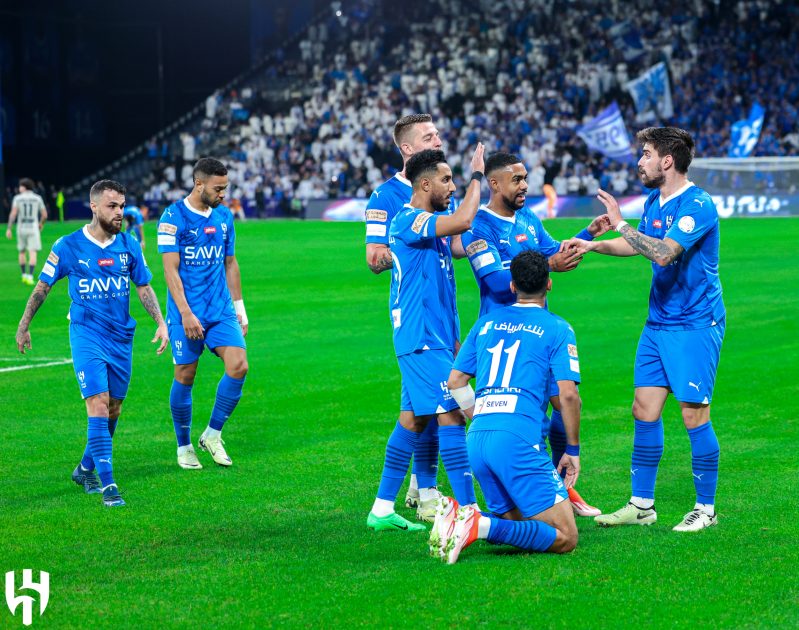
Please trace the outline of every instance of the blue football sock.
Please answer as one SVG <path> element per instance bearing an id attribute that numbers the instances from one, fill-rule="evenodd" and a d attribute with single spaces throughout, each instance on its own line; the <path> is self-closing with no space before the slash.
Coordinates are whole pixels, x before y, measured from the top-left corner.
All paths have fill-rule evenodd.
<path id="1" fill-rule="evenodd" d="M 178 446 L 188 446 L 191 442 L 192 398 L 192 385 L 185 385 L 174 379 L 170 393 L 170 407 Z"/>
<path id="2" fill-rule="evenodd" d="M 640 498 L 654 499 L 654 492 L 658 466 L 664 450 L 664 434 L 662 418 L 654 422 L 647 422 L 635 419 L 634 441 L 631 465 L 631 473 L 632 495 Z"/>
<path id="3" fill-rule="evenodd" d="M 412 473 L 416 475 L 418 488 L 428 488 L 436 486 L 436 482 L 439 454 L 439 439 L 438 434 L 439 428 L 437 420 L 433 418 L 428 423 L 425 429 L 420 435 L 419 439 L 414 452 Z"/>
<path id="4" fill-rule="evenodd" d="M 705 424 L 688 431 L 692 453 L 692 468 L 697 498 L 697 503 L 714 504 L 718 477 L 719 451 L 719 443 L 710 421 Z"/>
<path id="5" fill-rule="evenodd" d="M 216 398 L 209 423 L 209 427 L 217 431 L 221 431 L 225 423 L 233 412 L 241 397 L 245 378 L 238 379 L 230 376 L 224 373 L 218 384 Z"/>
<path id="6" fill-rule="evenodd" d="M 507 544 L 519 548 L 532 551 L 543 552 L 547 551 L 556 540 L 557 530 L 550 525 L 541 521 L 533 520 L 518 521 L 502 519 L 490 516 L 491 524 L 487 539 L 492 544 Z"/>
<path id="7" fill-rule="evenodd" d="M 29 275 L 33 275 L 35 271 L 35 265 L 31 264 L 28 266 L 29 272 L 28 270 Z"/>
<path id="8" fill-rule="evenodd" d="M 377 498 L 394 502 L 406 475 L 409 464 L 419 439 L 420 434 L 404 428 L 398 421 L 387 443 L 383 470 L 377 494 Z"/>
<path id="9" fill-rule="evenodd" d="M 26 273 L 26 269 L 25 264 L 20 264 L 20 269 L 22 274 L 25 275 Z"/>
<path id="10" fill-rule="evenodd" d="M 566 431 L 560 411 L 553 408 L 550 421 L 548 438 L 551 454 L 551 461 L 556 468 L 565 451 L 567 443 Z"/>
<path id="11" fill-rule="evenodd" d="M 90 471 L 95 469 L 94 461 L 91 454 L 91 450 L 87 440 L 87 444 L 85 448 L 84 453 L 80 462 L 81 467 L 85 470 Z"/>
<path id="12" fill-rule="evenodd" d="M 112 464 L 112 441 L 109 432 L 107 417 L 88 417 L 88 444 L 91 451 L 92 458 L 96 466 L 103 488 L 114 483 Z"/>
<path id="13" fill-rule="evenodd" d="M 466 432 L 464 426 L 439 426 L 439 436 L 441 457 L 456 500 L 461 506 L 476 503 L 472 472 L 469 463 L 466 442 Z"/>

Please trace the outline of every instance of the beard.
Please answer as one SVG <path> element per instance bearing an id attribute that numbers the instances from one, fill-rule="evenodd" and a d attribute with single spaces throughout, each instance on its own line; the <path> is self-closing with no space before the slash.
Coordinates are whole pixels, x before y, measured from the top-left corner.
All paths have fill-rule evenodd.
<path id="1" fill-rule="evenodd" d="M 212 200 L 204 191 L 200 196 L 203 204 L 211 208 L 215 208 L 220 205 L 221 201 L 218 197 Z"/>
<path id="2" fill-rule="evenodd" d="M 107 222 L 98 216 L 98 223 L 101 229 L 105 232 L 109 234 L 115 235 L 121 232 L 122 225 L 121 221 L 118 223 L 112 220 Z"/>
<path id="3" fill-rule="evenodd" d="M 639 172 L 639 176 L 643 185 L 648 188 L 653 189 L 658 188 L 665 183 L 665 176 L 663 173 L 662 169 L 659 168 L 657 174 L 652 177 L 647 176 L 644 172 Z"/>
<path id="4" fill-rule="evenodd" d="M 430 202 L 434 212 L 441 212 L 447 210 L 450 204 L 450 197 L 444 197 L 439 199 L 431 198 Z"/>

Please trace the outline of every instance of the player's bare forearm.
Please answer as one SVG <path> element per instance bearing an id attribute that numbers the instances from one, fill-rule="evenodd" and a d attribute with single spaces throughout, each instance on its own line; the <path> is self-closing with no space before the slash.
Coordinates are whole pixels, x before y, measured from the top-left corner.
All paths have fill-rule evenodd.
<path id="1" fill-rule="evenodd" d="M 146 285 L 137 286 L 137 291 L 140 302 L 146 311 L 159 326 L 165 323 L 160 308 L 157 297 L 151 286 L 148 284 Z"/>
<path id="2" fill-rule="evenodd" d="M 240 269 L 235 256 L 229 256 L 225 258 L 226 280 L 233 302 L 243 299 L 242 295 Z"/>
<path id="3" fill-rule="evenodd" d="M 39 281 L 32 291 L 27 303 L 22 317 L 19 324 L 19 328 L 27 330 L 34 316 L 46 299 L 52 287 L 45 282 Z"/>
<path id="4" fill-rule="evenodd" d="M 593 251 L 597 253 L 619 257 L 627 257 L 639 254 L 622 236 L 616 238 L 593 242 Z"/>
<path id="5" fill-rule="evenodd" d="M 371 271 L 377 275 L 393 267 L 393 260 L 390 248 L 384 245 L 376 244 L 367 244 L 367 263 Z"/>
<path id="6" fill-rule="evenodd" d="M 681 247 L 679 252 L 664 240 L 646 236 L 634 228 L 628 225 L 622 225 L 620 232 L 623 239 L 638 253 L 650 260 L 661 266 L 666 266 L 672 262 L 681 252 Z"/>

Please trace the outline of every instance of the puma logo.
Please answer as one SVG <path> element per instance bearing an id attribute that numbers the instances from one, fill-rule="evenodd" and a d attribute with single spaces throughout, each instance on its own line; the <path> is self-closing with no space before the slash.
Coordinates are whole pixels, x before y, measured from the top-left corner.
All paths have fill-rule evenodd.
<path id="1" fill-rule="evenodd" d="M 79 263 L 85 265 L 88 269 L 89 267 L 89 265 L 90 259 L 83 260 L 79 259 L 78 260 Z"/>
<path id="2" fill-rule="evenodd" d="M 699 393 L 699 385 L 701 385 L 701 380 L 698 384 L 697 382 L 696 384 L 690 381 L 688 383 L 690 387 L 694 387 Z"/>
<path id="3" fill-rule="evenodd" d="M 188 232 L 194 235 L 195 237 L 199 235 L 198 234 L 199 228 L 196 228 L 194 229 L 187 230 L 190 231 Z"/>
<path id="4" fill-rule="evenodd" d="M 697 199 L 695 199 L 693 200 L 701 206 L 699 207 L 702 207 L 704 202 Z"/>

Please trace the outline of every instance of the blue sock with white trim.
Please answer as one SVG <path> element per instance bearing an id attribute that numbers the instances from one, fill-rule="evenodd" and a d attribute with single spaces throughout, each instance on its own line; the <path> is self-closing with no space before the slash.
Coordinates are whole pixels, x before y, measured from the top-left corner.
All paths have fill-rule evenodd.
<path id="1" fill-rule="evenodd" d="M 711 422 L 688 430 L 692 453 L 692 469 L 697 498 L 697 503 L 708 504 L 714 504 L 717 485 L 720 447 Z"/>
<path id="2" fill-rule="evenodd" d="M 439 427 L 437 419 L 433 418 L 428 423 L 425 429 L 420 435 L 414 451 L 412 473 L 416 475 L 417 481 L 418 488 L 428 488 L 435 487 L 436 483 L 439 455 Z"/>
<path id="3" fill-rule="evenodd" d="M 659 463 L 664 449 L 664 432 L 662 418 L 654 422 L 647 422 L 635 419 L 634 440 L 631 462 L 631 474 L 632 496 L 654 500 L 655 485 Z"/>
<path id="4" fill-rule="evenodd" d="M 178 446 L 181 447 L 191 445 L 192 402 L 192 385 L 185 385 L 174 379 L 172 385 L 170 392 L 170 408 Z"/>
<path id="5" fill-rule="evenodd" d="M 87 433 L 88 441 L 88 445 L 91 451 L 91 455 L 98 472 L 102 486 L 104 488 L 115 483 L 113 478 L 112 459 L 112 442 L 107 417 L 88 417 L 88 429 Z"/>
<path id="6" fill-rule="evenodd" d="M 378 499 L 394 502 L 406 475 L 410 461 L 419 439 L 420 434 L 406 429 L 397 421 L 394 429 L 387 442 L 383 469 L 377 495 Z"/>
<path id="7" fill-rule="evenodd" d="M 233 412 L 241 397 L 245 378 L 238 379 L 230 376 L 224 373 L 218 384 L 215 402 L 208 427 L 217 431 L 221 431 L 225 423 Z"/>
<path id="8" fill-rule="evenodd" d="M 466 435 L 465 426 L 439 426 L 440 454 L 456 501 L 461 505 L 468 505 L 476 503 L 472 471 L 469 462 L 466 441 Z"/>

